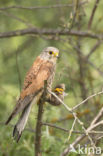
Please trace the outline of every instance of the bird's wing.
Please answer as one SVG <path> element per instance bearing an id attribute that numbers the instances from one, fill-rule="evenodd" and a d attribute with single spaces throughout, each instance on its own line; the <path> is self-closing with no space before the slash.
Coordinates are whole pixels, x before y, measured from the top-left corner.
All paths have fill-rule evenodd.
<path id="1" fill-rule="evenodd" d="M 52 63 L 48 61 L 44 61 L 39 69 L 38 74 L 37 72 L 37 76 L 36 74 L 34 80 L 33 78 L 31 84 L 29 84 L 29 85 L 26 89 L 22 89 L 24 90 L 22 91 L 20 96 L 22 100 L 23 99 L 27 96 L 30 95 L 31 95 L 38 92 L 38 91 L 44 87 L 44 81 L 47 80 L 48 80 L 48 79 L 51 75 L 53 73 L 54 67 Z"/>
<path id="2" fill-rule="evenodd" d="M 32 66 L 27 73 L 24 80 L 23 90 L 26 90 L 24 89 L 28 88 L 29 84 L 30 86 L 31 84 L 36 77 L 41 66 L 44 62 L 45 61 L 38 56 L 34 62 Z"/>
<path id="3" fill-rule="evenodd" d="M 44 81 L 47 80 L 48 80 L 48 79 L 51 75 L 53 71 L 54 67 L 52 63 L 48 61 L 45 60 L 44 62 L 42 59 L 42 62 L 41 67 L 40 65 L 37 71 L 35 68 L 37 68 L 36 63 L 35 65 L 35 61 L 34 63 L 32 67 L 32 68 L 27 75 L 25 80 L 24 83 L 24 87 L 20 95 L 20 97 L 13 111 L 6 122 L 7 125 L 11 119 L 17 114 L 21 111 L 32 101 L 36 94 L 37 96 L 38 92 L 42 90 L 44 86 Z M 33 72 L 33 71 L 33 67 L 35 70 L 37 72 Z M 32 74 L 34 73 L 34 75 Z M 33 76 L 30 76 L 31 75 Z"/>

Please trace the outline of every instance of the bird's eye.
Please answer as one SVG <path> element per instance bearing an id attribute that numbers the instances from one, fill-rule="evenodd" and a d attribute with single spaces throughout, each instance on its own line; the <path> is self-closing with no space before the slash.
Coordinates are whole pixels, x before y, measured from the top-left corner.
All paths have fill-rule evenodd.
<path id="1" fill-rule="evenodd" d="M 49 54 L 52 55 L 54 53 L 51 51 L 49 51 Z"/>

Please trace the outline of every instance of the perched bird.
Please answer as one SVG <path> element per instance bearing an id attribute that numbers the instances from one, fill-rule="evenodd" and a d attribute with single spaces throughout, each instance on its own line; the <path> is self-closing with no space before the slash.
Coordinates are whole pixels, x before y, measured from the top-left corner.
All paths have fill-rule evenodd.
<path id="1" fill-rule="evenodd" d="M 54 88 L 52 92 L 56 94 L 58 97 L 59 98 L 63 101 L 65 96 L 68 94 L 66 93 L 65 92 L 65 84 L 60 84 L 58 85 Z M 61 103 L 55 96 L 51 95 L 51 98 L 48 98 L 47 101 L 48 103 L 55 106 L 59 106 Z"/>
<path id="2" fill-rule="evenodd" d="M 12 119 L 20 112 L 22 112 L 20 117 L 14 128 L 13 132 L 13 136 L 17 141 L 18 142 L 21 136 L 22 132 L 24 129 L 28 119 L 30 112 L 32 104 L 37 103 L 37 102 L 40 98 L 43 92 L 44 82 L 46 79 L 47 81 L 47 89 L 50 90 L 51 90 L 51 86 L 54 78 L 56 65 L 56 62 L 59 55 L 59 51 L 57 48 L 53 47 L 48 47 L 44 49 L 41 54 L 37 57 L 32 66 L 28 72 L 26 76 L 24 81 L 24 85 L 19 98 L 14 109 L 9 117 L 5 123 L 6 124 L 8 124 L 11 120 Z"/>

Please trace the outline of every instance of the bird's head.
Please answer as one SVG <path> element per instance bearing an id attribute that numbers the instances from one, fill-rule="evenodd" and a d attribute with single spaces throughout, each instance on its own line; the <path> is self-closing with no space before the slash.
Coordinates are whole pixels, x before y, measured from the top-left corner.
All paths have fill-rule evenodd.
<path id="1" fill-rule="evenodd" d="M 55 62 L 59 56 L 59 50 L 57 48 L 53 47 L 49 47 L 45 48 L 41 54 L 41 55 L 43 59 Z"/>
<path id="2" fill-rule="evenodd" d="M 60 84 L 55 87 L 54 91 L 57 95 L 61 95 L 65 96 L 69 95 L 65 92 L 65 84 L 63 83 L 64 84 Z"/>

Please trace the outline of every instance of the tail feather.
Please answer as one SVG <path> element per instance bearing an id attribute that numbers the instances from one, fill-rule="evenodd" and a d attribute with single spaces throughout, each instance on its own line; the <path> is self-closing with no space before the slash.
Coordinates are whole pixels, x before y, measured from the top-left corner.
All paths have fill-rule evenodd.
<path id="1" fill-rule="evenodd" d="M 20 135 L 19 132 L 17 130 L 16 124 L 13 131 L 13 136 L 16 141 L 18 142 L 22 134 L 22 131 Z"/>
<path id="2" fill-rule="evenodd" d="M 18 142 L 26 125 L 28 119 L 31 109 L 32 105 L 35 104 L 38 99 L 38 97 L 40 97 L 42 93 L 41 91 L 38 95 L 39 96 L 35 96 L 36 94 L 34 96 L 30 97 L 31 96 L 26 97 L 23 101 L 20 101 L 19 106 L 17 104 L 16 106 L 12 113 L 8 119 L 5 123 L 6 124 L 8 124 L 13 117 L 15 117 L 15 115 L 17 115 L 21 110 L 22 112 L 22 113 L 17 123 L 14 127 L 13 134 L 14 139 Z"/>
<path id="3" fill-rule="evenodd" d="M 5 123 L 6 126 L 9 122 L 10 122 L 13 117 L 13 115 L 11 114 Z"/>
<path id="4" fill-rule="evenodd" d="M 20 118 L 15 126 L 13 131 L 13 135 L 14 139 L 18 142 L 22 134 L 22 132 L 24 129 L 26 125 L 30 112 L 32 104 L 31 102 L 28 106 L 26 106 L 21 115 Z"/>
<path id="5" fill-rule="evenodd" d="M 27 106 L 28 106 L 28 104 L 32 101 L 33 97 L 28 96 L 26 97 L 22 100 L 23 99 L 19 99 L 13 111 L 5 123 L 7 125 L 13 118 Z"/>

